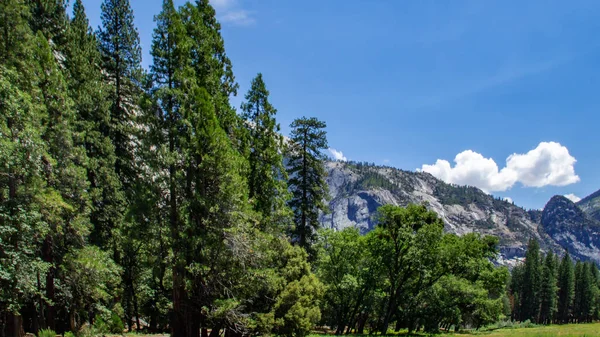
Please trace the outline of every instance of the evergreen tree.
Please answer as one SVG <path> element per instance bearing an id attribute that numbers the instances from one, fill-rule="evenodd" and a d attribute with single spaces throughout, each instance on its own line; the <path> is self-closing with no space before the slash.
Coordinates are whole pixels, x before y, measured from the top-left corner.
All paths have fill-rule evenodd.
<path id="1" fill-rule="evenodd" d="M 574 279 L 575 279 L 574 291 L 573 308 L 573 319 L 578 322 L 579 322 L 583 314 L 582 306 L 583 302 L 584 286 L 583 288 L 584 276 L 584 265 L 581 261 L 577 261 L 575 265 Z"/>
<path id="2" fill-rule="evenodd" d="M 45 147 L 41 138 L 41 122 L 44 116 L 44 111 L 30 92 L 19 87 L 18 83 L 22 81 L 22 74 L 2 64 L 0 68 L 0 253 L 0 314 L 2 333 L 6 336 L 24 336 L 22 312 L 24 305 L 38 294 L 37 283 L 33 275 L 44 275 L 48 268 L 37 253 L 41 243 L 39 233 L 46 233 L 46 227 L 41 217 L 40 196 L 45 190 L 42 168 L 43 164 L 42 157 L 45 151 Z M 6 8 L 1 6 L 14 5 L 9 2 L 1 2 L 0 12 Z M 14 63 L 8 59 L 2 59 L 7 63 Z"/>
<path id="3" fill-rule="evenodd" d="M 44 169 L 47 165 L 47 148 L 42 137 L 47 116 L 38 85 L 40 65 L 36 58 L 38 47 L 38 40 L 29 27 L 30 11 L 25 2 L 21 0 L 0 1 L 0 202 L 0 283 L 0 318 L 1 334 L 8 336 L 20 336 L 24 335 L 23 322 L 23 314 L 28 304 L 35 299 L 39 304 L 42 293 L 36 275 L 43 281 L 49 266 L 40 256 L 41 246 L 48 229 L 43 218 L 42 196 L 46 191 Z"/>
<path id="4" fill-rule="evenodd" d="M 540 302 L 540 295 L 539 297 L 541 283 L 540 252 L 539 244 L 536 239 L 530 239 L 528 245 L 525 260 L 521 293 L 521 321 L 530 320 L 533 322 L 537 322 L 539 316 Z"/>
<path id="5" fill-rule="evenodd" d="M 571 317 L 575 287 L 575 276 L 573 263 L 568 252 L 566 252 L 561 262 L 559 270 L 558 287 L 559 287 L 558 298 L 558 321 L 561 323 L 569 323 Z"/>
<path id="6" fill-rule="evenodd" d="M 42 137 L 46 145 L 46 155 L 42 158 L 44 162 L 44 172 L 47 188 L 43 195 L 41 203 L 43 218 L 50 228 L 46 234 L 42 249 L 42 257 L 51 267 L 46 276 L 45 293 L 48 303 L 47 310 L 41 309 L 39 326 L 55 330 L 55 310 L 53 304 L 56 294 L 55 278 L 59 277 L 59 266 L 63 258 L 70 250 L 83 245 L 89 232 L 87 181 L 86 172 L 87 159 L 79 134 L 75 128 L 75 115 L 72 101 L 67 94 L 67 86 L 62 73 L 48 42 L 42 32 L 38 31 L 37 41 L 38 49 L 36 56 L 40 65 L 39 86 L 41 97 L 47 116 L 44 123 Z M 39 303 L 40 308 L 44 308 L 44 303 Z"/>
<path id="7" fill-rule="evenodd" d="M 515 266 L 512 271 L 511 276 L 510 285 L 509 289 L 512 296 L 511 301 L 512 316 L 512 320 L 520 320 L 521 316 L 521 293 L 523 285 L 524 264 L 520 263 Z"/>
<path id="8" fill-rule="evenodd" d="M 101 6 L 102 27 L 98 31 L 100 49 L 102 54 L 103 65 L 108 81 L 112 87 L 109 97 L 111 113 L 111 123 L 109 133 L 115 149 L 116 158 L 115 169 L 126 192 L 132 191 L 133 186 L 136 175 L 135 161 L 136 131 L 136 118 L 139 114 L 139 96 L 141 92 L 140 86 L 142 78 L 141 61 L 141 51 L 138 32 L 133 23 L 134 15 L 128 0 L 105 0 Z"/>
<path id="9" fill-rule="evenodd" d="M 69 91 L 74 103 L 74 108 L 77 114 L 77 126 L 83 136 L 82 140 L 88 157 L 87 176 L 90 187 L 91 210 L 90 219 L 92 226 L 90 241 L 103 248 L 114 248 L 116 244 L 114 240 L 115 230 L 122 220 L 125 204 L 125 199 L 118 176 L 115 171 L 115 150 L 110 138 L 111 121 L 109 96 L 110 86 L 102 81 L 101 58 L 97 45 L 97 41 L 89 25 L 81 0 L 76 0 L 73 6 L 73 16 L 69 28 L 65 63 L 68 74 L 68 81 Z"/>
<path id="10" fill-rule="evenodd" d="M 557 308 L 557 270 L 555 269 L 556 265 L 554 255 L 550 250 L 545 258 L 542 270 L 540 294 L 541 309 L 540 310 L 540 323 L 545 324 L 552 324 Z"/>
<path id="11" fill-rule="evenodd" d="M 143 72 L 141 68 L 141 51 L 138 33 L 133 21 L 134 17 L 129 0 L 105 0 L 101 7 L 102 26 L 98 33 L 100 50 L 107 79 L 112 88 L 109 95 L 111 118 L 109 134 L 115 149 L 115 171 L 118 176 L 127 201 L 127 215 L 113 234 L 117 243 L 114 253 L 114 260 L 123 267 L 123 303 L 127 325 L 131 331 L 133 324 L 133 317 L 139 317 L 139 302 L 137 291 L 141 276 L 140 253 L 146 234 L 147 226 L 144 215 L 133 210 L 141 203 L 143 184 L 140 178 L 142 171 L 148 169 L 141 163 L 141 133 L 143 132 L 141 103 L 146 99 L 142 90 Z M 140 327 L 139 319 L 135 322 Z"/>
<path id="12" fill-rule="evenodd" d="M 575 317 L 579 323 L 587 322 L 591 321 L 594 309 L 594 288 L 593 276 L 590 264 L 578 261 L 575 267 L 575 293 L 573 311 Z"/>
<path id="13" fill-rule="evenodd" d="M 157 146 L 159 171 L 168 172 L 165 181 L 171 238 L 173 287 L 173 310 L 171 326 L 173 336 L 197 336 L 201 328 L 205 329 L 211 325 L 217 335 L 222 328 L 237 331 L 239 322 L 230 320 L 239 308 L 233 301 L 217 301 L 227 294 L 233 294 L 240 281 L 238 261 L 245 258 L 248 252 L 245 248 L 247 221 L 246 183 L 242 177 L 243 160 L 233 148 L 232 142 L 220 125 L 216 112 L 228 108 L 222 106 L 225 102 L 213 98 L 201 84 L 206 75 L 198 72 L 197 63 L 206 61 L 196 51 L 200 50 L 211 41 L 196 40 L 204 35 L 190 36 L 190 29 L 200 29 L 203 34 L 207 28 L 202 26 L 181 25 L 180 16 L 188 20 L 190 13 L 197 15 L 197 7 L 187 4 L 181 14 L 175 13 L 171 1 L 165 1 L 162 12 L 157 18 L 158 26 L 155 31 L 152 52 L 155 61 L 151 71 L 155 83 L 154 96 L 160 108 L 159 116 L 155 122 Z"/>
<path id="14" fill-rule="evenodd" d="M 248 177 L 249 197 L 252 201 L 254 209 L 265 217 L 269 221 L 281 221 L 286 212 L 287 188 L 286 184 L 287 174 L 284 167 L 282 154 L 283 144 L 283 137 L 279 134 L 280 128 L 275 119 L 276 110 L 268 100 L 269 92 L 266 87 L 260 72 L 252 81 L 251 87 L 246 96 L 246 101 L 241 105 L 248 135 L 248 151 L 249 173 Z"/>
<path id="15" fill-rule="evenodd" d="M 325 180 L 326 173 L 324 166 L 325 157 L 321 151 L 327 148 L 327 143 L 325 127 L 326 123 L 314 118 L 308 118 L 304 117 L 296 120 L 290 125 L 292 129 L 290 140 L 288 172 L 290 178 L 288 184 L 292 194 L 292 198 L 289 203 L 294 213 L 294 219 L 293 240 L 297 241 L 299 245 L 309 251 L 311 242 L 315 231 L 319 226 L 318 216 L 320 212 L 328 211 L 325 201 L 328 197 L 328 190 Z"/>
<path id="16" fill-rule="evenodd" d="M 237 94 L 238 85 L 233 74 L 231 60 L 226 56 L 224 41 L 221 35 L 221 26 L 217 20 L 215 11 L 208 0 L 198 0 L 193 4 L 188 2 L 181 9 L 182 19 L 186 27 L 187 35 L 192 41 L 190 52 L 194 55 L 192 66 L 196 75 L 196 81 L 199 87 L 204 87 L 215 102 L 217 118 L 221 127 L 231 139 L 239 138 L 240 121 L 233 108 L 229 103 L 229 97 Z M 241 144 L 235 143 L 236 148 Z"/>
<path id="17" fill-rule="evenodd" d="M 68 19 L 66 13 L 66 0 L 27 0 L 31 11 L 30 24 L 33 32 L 41 31 L 50 42 L 51 46 L 54 51 L 62 52 L 68 40 Z"/>

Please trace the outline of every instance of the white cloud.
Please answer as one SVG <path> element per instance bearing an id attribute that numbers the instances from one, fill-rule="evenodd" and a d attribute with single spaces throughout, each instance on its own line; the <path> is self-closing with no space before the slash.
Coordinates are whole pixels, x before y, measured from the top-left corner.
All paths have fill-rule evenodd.
<path id="1" fill-rule="evenodd" d="M 243 9 L 237 0 L 210 0 L 210 2 L 216 10 L 218 18 L 223 22 L 241 26 L 245 26 L 253 24 L 256 22 L 255 18 L 252 16 L 253 12 Z"/>
<path id="2" fill-rule="evenodd" d="M 575 203 L 581 200 L 581 198 L 572 193 L 569 194 L 567 194 L 563 196 Z"/>
<path id="3" fill-rule="evenodd" d="M 347 161 L 347 158 L 343 155 L 342 151 L 338 151 L 338 150 L 332 148 L 328 148 L 328 150 L 331 154 L 334 159 L 336 160 L 343 161 Z"/>
<path id="4" fill-rule="evenodd" d="M 509 197 L 504 197 L 503 200 L 510 203 L 513 203 L 513 199 Z"/>
<path id="5" fill-rule="evenodd" d="M 570 155 L 567 148 L 556 142 L 541 142 L 536 148 L 524 154 L 512 154 L 506 160 L 506 166 L 500 169 L 494 160 L 471 150 L 464 151 L 456 155 L 454 168 L 447 160 L 438 159 L 434 165 L 422 165 L 421 171 L 427 172 L 446 182 L 454 184 L 475 186 L 487 192 L 496 191 L 505 191 L 513 186 L 518 182 L 527 187 L 540 187 L 549 185 L 558 186 L 563 186 L 578 182 L 580 178 L 575 174 L 574 166 L 576 159 Z"/>

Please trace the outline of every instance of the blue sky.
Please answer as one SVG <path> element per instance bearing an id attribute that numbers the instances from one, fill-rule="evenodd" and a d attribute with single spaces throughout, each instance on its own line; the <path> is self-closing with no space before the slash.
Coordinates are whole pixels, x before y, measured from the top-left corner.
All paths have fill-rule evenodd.
<path id="1" fill-rule="evenodd" d="M 344 1 L 212 0 L 223 27 L 222 33 L 241 91 L 231 102 L 238 108 L 253 76 L 262 71 L 285 134 L 292 119 L 305 115 L 317 117 L 327 122 L 329 145 L 351 160 L 375 162 L 409 170 L 422 169 L 450 182 L 475 185 L 497 196 L 508 197 L 525 208 L 542 208 L 553 194 L 573 194 L 582 198 L 600 188 L 599 166 L 600 78 L 600 1 L 442 1 L 348 0 Z M 153 17 L 161 8 L 161 0 L 131 0 L 143 48 L 143 64 L 147 67 L 151 62 L 149 51 L 154 24 Z M 100 0 L 83 0 L 94 30 L 100 23 Z"/>

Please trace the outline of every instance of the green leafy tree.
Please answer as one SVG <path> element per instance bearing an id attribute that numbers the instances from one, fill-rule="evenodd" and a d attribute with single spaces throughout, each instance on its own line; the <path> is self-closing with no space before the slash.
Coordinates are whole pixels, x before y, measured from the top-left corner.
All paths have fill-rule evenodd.
<path id="1" fill-rule="evenodd" d="M 384 267 L 387 279 L 386 300 L 382 314 L 379 330 L 382 334 L 387 333 L 388 326 L 401 303 L 409 301 L 409 297 L 415 294 L 411 291 L 418 288 L 426 288 L 437 281 L 431 272 L 436 263 L 438 245 L 442 237 L 443 223 L 434 212 L 428 211 L 424 206 L 410 205 L 406 208 L 389 205 L 384 205 L 378 209 L 378 224 L 375 230 L 376 235 L 379 239 L 379 244 L 375 253 Z M 410 330 L 413 324 L 408 324 Z"/>
<path id="2" fill-rule="evenodd" d="M 575 288 L 575 275 L 573 263 L 568 252 L 566 252 L 562 259 L 559 269 L 558 284 L 559 291 L 558 294 L 558 321 L 561 323 L 568 323 L 571 319 Z"/>
<path id="3" fill-rule="evenodd" d="M 246 100 L 241 106 L 248 136 L 248 158 L 249 166 L 248 183 L 249 197 L 253 204 L 253 208 L 265 218 L 264 222 L 284 222 L 288 212 L 286 202 L 288 197 L 286 180 L 287 174 L 283 164 L 283 138 L 280 134 L 280 128 L 275 119 L 276 110 L 269 102 L 269 92 L 266 87 L 260 72 L 252 81 L 251 88 L 245 96 Z"/>
<path id="4" fill-rule="evenodd" d="M 362 243 L 363 241 L 358 230 L 354 228 L 347 228 L 341 231 L 325 230 L 319 232 L 317 244 L 318 253 L 317 268 L 319 278 L 326 285 L 325 298 L 330 324 L 337 327 L 336 334 L 343 334 L 357 301 L 361 302 L 360 294 L 362 290 L 361 273 L 364 266 L 365 248 Z"/>
<path id="5" fill-rule="evenodd" d="M 290 126 L 292 129 L 290 137 L 288 170 L 289 180 L 289 188 L 292 194 L 289 204 L 293 211 L 295 227 L 292 232 L 293 238 L 302 247 L 309 251 L 314 234 L 319 225 L 319 212 L 328 211 L 325 201 L 328 197 L 328 190 L 325 180 L 326 173 L 324 166 L 325 155 L 321 151 L 327 148 L 327 143 L 325 127 L 326 123 L 314 118 L 303 117 L 295 120 Z"/>
<path id="6" fill-rule="evenodd" d="M 66 255 L 61 266 L 62 272 L 65 276 L 63 282 L 69 325 L 71 331 L 80 331 L 81 327 L 87 322 L 87 318 L 90 312 L 96 311 L 98 307 L 104 308 L 108 308 L 118 285 L 121 270 L 112 259 L 110 254 L 93 245 L 89 245 L 70 252 Z"/>

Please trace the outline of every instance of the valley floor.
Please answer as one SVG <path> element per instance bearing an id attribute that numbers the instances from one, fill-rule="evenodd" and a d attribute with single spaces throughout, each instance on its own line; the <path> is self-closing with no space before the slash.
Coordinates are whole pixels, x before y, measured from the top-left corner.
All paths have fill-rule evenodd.
<path id="1" fill-rule="evenodd" d="M 457 337 L 479 336 L 500 337 L 600 337 L 600 323 L 592 323 L 590 324 L 573 324 L 563 325 L 537 326 L 525 328 L 504 328 L 491 331 L 467 332 L 455 333 L 444 333 L 436 335 L 420 334 L 416 334 L 415 336 L 430 337 L 452 336 Z M 315 334 L 308 337 L 323 337 L 323 334 Z M 401 333 L 396 336 L 407 336 Z M 370 335 L 366 335 L 363 337 L 367 337 Z"/>

